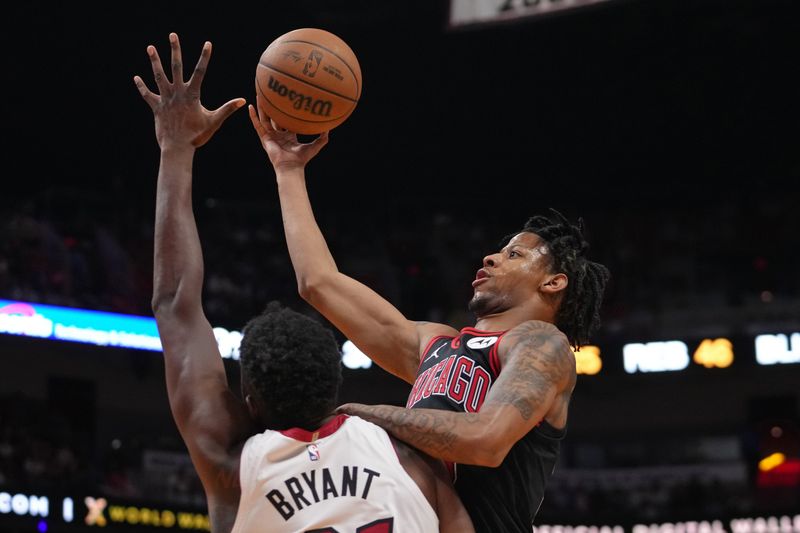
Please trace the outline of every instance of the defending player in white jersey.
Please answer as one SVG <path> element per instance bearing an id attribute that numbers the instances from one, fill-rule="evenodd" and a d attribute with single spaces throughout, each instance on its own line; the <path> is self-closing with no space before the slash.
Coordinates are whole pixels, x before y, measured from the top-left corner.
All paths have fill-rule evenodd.
<path id="1" fill-rule="evenodd" d="M 279 532 L 314 531 L 338 532 L 439 531 L 439 521 L 433 508 L 414 480 L 406 471 L 398 458 L 389 435 L 379 427 L 360 418 L 340 415 L 314 432 L 298 429 L 278 432 L 270 430 L 250 438 L 245 445 L 241 459 L 241 478 L 242 496 L 233 533 L 260 531 L 263 524 L 271 524 L 270 531 Z"/>
<path id="2" fill-rule="evenodd" d="M 333 416 L 341 379 L 341 359 L 333 333 L 316 321 L 274 303 L 245 326 L 241 349 L 242 400 L 230 390 L 216 340 L 202 307 L 203 259 L 192 207 L 192 168 L 195 150 L 206 143 L 233 112 L 244 105 L 244 99 L 233 99 L 214 111 L 203 108 L 199 94 L 211 52 L 211 44 L 206 42 L 191 78 L 184 83 L 182 54 L 177 34 L 170 34 L 172 80 L 166 75 L 155 47 L 147 48 L 159 94 L 150 91 L 139 76 L 133 77 L 137 88 L 154 113 L 156 137 L 161 150 L 156 201 L 154 280 L 152 304 L 164 353 L 167 388 L 171 411 L 205 489 L 212 533 L 237 532 L 375 533 L 440 531 L 458 533 L 474 531 L 470 519 L 456 495 L 443 464 L 389 438 L 384 431 L 358 417 Z M 301 156 L 310 157 L 320 148 L 311 144 Z"/>

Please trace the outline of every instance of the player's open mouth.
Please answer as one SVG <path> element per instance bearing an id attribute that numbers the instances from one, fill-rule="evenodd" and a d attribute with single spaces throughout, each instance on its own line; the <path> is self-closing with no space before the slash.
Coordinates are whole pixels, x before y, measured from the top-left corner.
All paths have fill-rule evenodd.
<path id="1" fill-rule="evenodd" d="M 472 286 L 475 287 L 484 281 L 488 279 L 488 273 L 483 269 L 479 269 L 476 274 L 476 279 L 472 282 Z"/>

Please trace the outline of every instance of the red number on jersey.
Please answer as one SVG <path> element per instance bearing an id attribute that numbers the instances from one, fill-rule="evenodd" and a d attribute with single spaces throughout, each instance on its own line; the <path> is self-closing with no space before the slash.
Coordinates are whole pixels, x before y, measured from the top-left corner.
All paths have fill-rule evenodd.
<path id="1" fill-rule="evenodd" d="M 377 520 L 359 527 L 356 529 L 356 533 L 393 533 L 393 517 Z M 309 530 L 304 533 L 340 533 L 334 528 L 328 527 L 328 528 Z"/>

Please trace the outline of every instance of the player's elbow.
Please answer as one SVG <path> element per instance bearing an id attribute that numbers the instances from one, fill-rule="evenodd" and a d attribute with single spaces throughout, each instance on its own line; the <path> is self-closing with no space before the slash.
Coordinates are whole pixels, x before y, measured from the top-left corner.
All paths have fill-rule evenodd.
<path id="1" fill-rule="evenodd" d="M 490 467 L 497 467 L 501 465 L 510 450 L 511 446 L 505 439 L 498 438 L 496 432 L 487 425 L 484 429 L 476 433 L 470 441 L 467 447 L 470 457 L 468 461 L 460 461 L 479 466 Z"/>
<path id="2" fill-rule="evenodd" d="M 166 314 L 174 308 L 176 297 L 176 291 L 166 292 L 155 291 L 151 298 L 151 309 L 154 315 L 157 316 Z"/>
<path id="3" fill-rule="evenodd" d="M 476 449 L 473 464 L 478 466 L 489 467 L 497 467 L 501 465 L 507 455 L 508 451 L 507 449 L 502 450 L 495 448 L 486 447 L 482 449 Z"/>
<path id="4" fill-rule="evenodd" d="M 318 300 L 325 290 L 330 284 L 330 277 L 326 275 L 306 275 L 304 276 L 298 276 L 297 280 L 298 292 L 302 299 L 311 304 Z"/>
<path id="5" fill-rule="evenodd" d="M 165 319 L 171 317 L 186 317 L 191 315 L 200 305 L 200 301 L 194 298 L 189 298 L 184 294 L 179 291 L 165 292 L 155 291 L 151 299 L 151 309 L 156 319 Z"/>

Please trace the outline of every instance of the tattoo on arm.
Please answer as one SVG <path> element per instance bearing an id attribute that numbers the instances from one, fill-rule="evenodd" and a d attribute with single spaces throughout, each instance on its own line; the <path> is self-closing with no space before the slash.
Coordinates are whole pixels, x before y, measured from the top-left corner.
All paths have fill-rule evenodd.
<path id="1" fill-rule="evenodd" d="M 382 427 L 396 437 L 434 457 L 455 462 L 496 466 L 505 456 L 501 451 L 510 449 L 523 430 L 528 431 L 553 397 L 566 387 L 574 373 L 574 358 L 565 336 L 553 328 L 542 327 L 540 323 L 534 322 L 509 333 L 504 342 L 508 342 L 503 371 L 491 390 L 479 412 L 471 413 L 422 408 L 408 409 L 394 406 L 380 405 L 346 404 L 342 412 L 361 417 Z M 514 409 L 527 424 L 520 424 L 516 416 L 507 417 Z M 501 408 L 511 406 L 513 410 Z"/>
<path id="2" fill-rule="evenodd" d="M 512 405 L 517 409 L 524 420 L 530 420 L 537 408 L 544 403 L 554 387 L 560 389 L 574 370 L 574 360 L 566 338 L 554 330 L 552 325 L 540 322 L 527 322 L 512 330 L 505 339 L 509 347 L 505 365 L 500 378 L 487 399 L 486 405 Z"/>
<path id="3" fill-rule="evenodd" d="M 459 451 L 458 433 L 465 431 L 464 424 L 471 425 L 479 422 L 478 413 L 462 413 L 431 409 L 409 409 L 398 407 L 382 405 L 360 405 L 355 409 L 347 409 L 350 413 L 361 417 L 382 427 L 399 439 L 432 455 L 447 459 L 450 453 Z"/>

